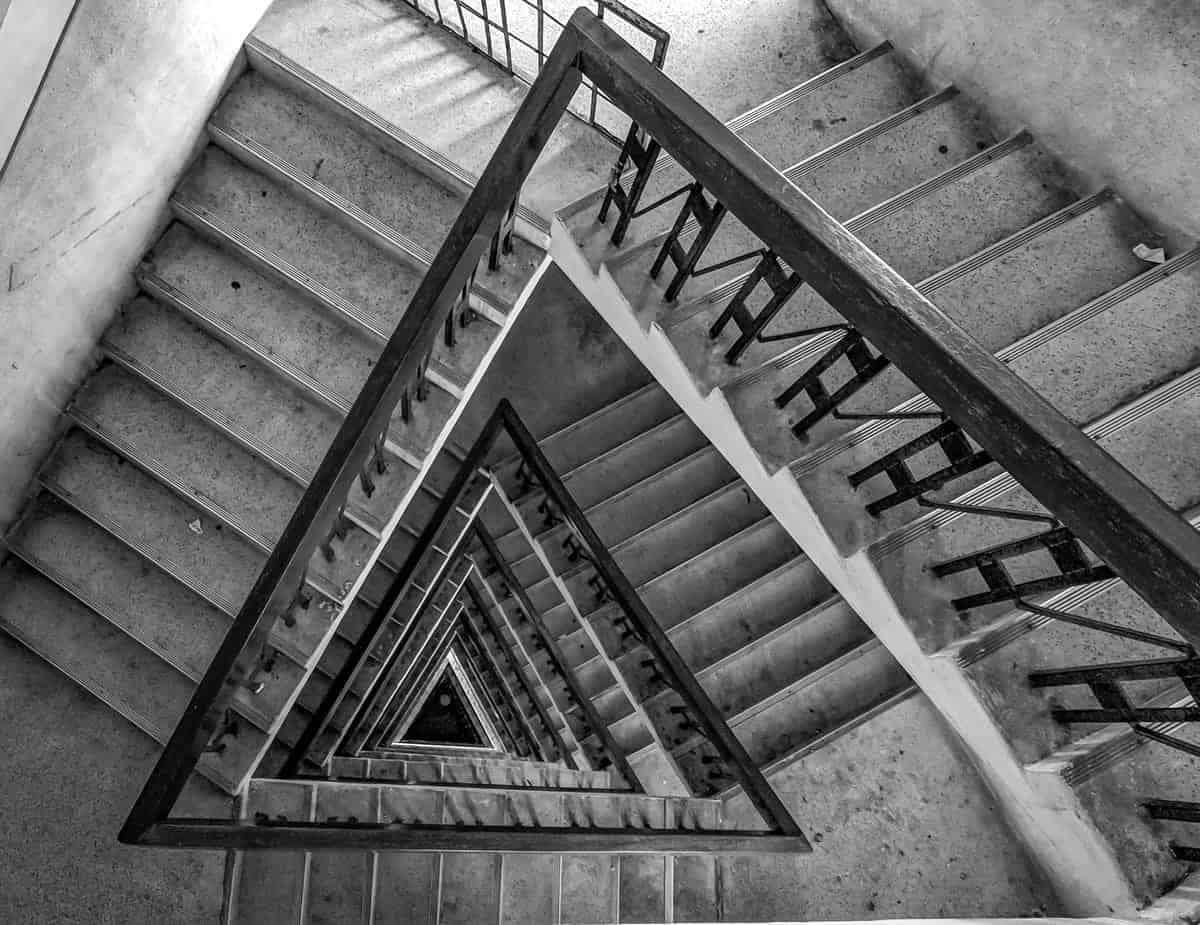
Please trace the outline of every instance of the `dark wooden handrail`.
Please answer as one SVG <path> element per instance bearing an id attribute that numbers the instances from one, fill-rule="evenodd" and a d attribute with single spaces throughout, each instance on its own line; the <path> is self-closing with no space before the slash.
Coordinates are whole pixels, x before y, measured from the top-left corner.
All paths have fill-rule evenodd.
<path id="1" fill-rule="evenodd" d="M 1172 625 L 1188 641 L 1200 648 L 1200 536 L 1170 507 L 809 198 L 594 15 L 579 9 L 570 19 L 430 267 L 245 602 L 124 825 L 120 837 L 125 843 L 195 843 L 214 844 L 211 824 L 195 829 L 197 842 L 187 842 L 184 822 L 166 820 L 274 621 L 289 607 L 311 555 L 330 531 L 355 479 L 457 300 L 584 75 L 830 303 Z"/>

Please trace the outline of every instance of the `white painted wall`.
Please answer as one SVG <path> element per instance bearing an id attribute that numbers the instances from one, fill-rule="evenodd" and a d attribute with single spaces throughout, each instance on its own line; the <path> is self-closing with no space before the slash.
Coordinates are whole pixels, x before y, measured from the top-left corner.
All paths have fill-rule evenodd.
<path id="1" fill-rule="evenodd" d="M 0 0 L 0 166 L 5 161 L 67 21 L 76 0 Z"/>
<path id="2" fill-rule="evenodd" d="M 166 199 L 190 156 L 244 39 L 269 4 L 268 0 L 81 0 L 0 187 L 0 476 L 0 527 L 12 518 L 34 469 L 47 450 L 59 410 L 89 366 L 95 342 L 134 285 L 130 274 L 164 222 Z M 27 0 L 11 0 L 6 25 Z"/>

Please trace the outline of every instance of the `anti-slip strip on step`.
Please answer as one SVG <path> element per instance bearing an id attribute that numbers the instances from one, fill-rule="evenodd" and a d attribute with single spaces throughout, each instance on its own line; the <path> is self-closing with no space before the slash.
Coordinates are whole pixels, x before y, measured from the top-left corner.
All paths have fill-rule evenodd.
<path id="1" fill-rule="evenodd" d="M 1148 740 L 1141 736 L 1128 724 L 1117 723 L 1107 725 L 1059 749 L 1051 755 L 1025 766 L 1026 773 L 1052 774 L 1060 777 L 1073 788 L 1077 788 L 1106 770 L 1110 769 L 1148 744 Z M 1182 683 L 1177 682 L 1151 699 L 1143 706 L 1176 708 L 1194 706 L 1194 701 Z M 1177 735 L 1186 729 L 1186 723 L 1145 723 L 1145 727 L 1151 732 L 1166 735 Z"/>
<path id="2" fill-rule="evenodd" d="M 261 441 L 253 434 L 218 409 L 205 399 L 187 394 L 153 369 L 115 345 L 103 340 L 100 346 L 106 356 L 130 374 L 143 381 L 168 398 L 192 412 L 244 449 L 262 458 L 274 469 L 306 489 L 312 475 L 303 471 L 299 463 L 287 457 Z M 347 517 L 366 532 L 373 535 L 380 529 L 373 516 L 353 505 L 347 505 Z"/>
<path id="3" fill-rule="evenodd" d="M 1023 246 L 1031 241 L 1094 208 L 1111 196 L 1111 191 L 1101 190 L 1014 233 L 916 284 L 915 289 L 924 294 L 931 293 L 960 277 Z M 1023 134 L 1019 134 L 898 195 L 848 220 L 845 226 L 850 231 L 858 230 L 880 219 L 870 217 L 875 210 L 889 207 L 894 212 L 960 178 L 951 175 L 969 165 L 964 175 L 990 162 L 985 155 L 994 160 L 1022 145 L 996 153 Z M 723 388 L 729 390 L 745 387 L 768 377 L 776 371 L 787 369 L 821 355 L 841 337 L 841 332 L 830 332 L 812 338 L 782 352 L 775 357 L 733 378 Z M 750 276 L 744 272 L 686 304 L 659 325 L 666 331 L 697 313 L 733 297 Z"/>
<path id="4" fill-rule="evenodd" d="M 782 111 L 808 95 L 891 51 L 891 42 L 884 41 L 870 49 L 859 53 L 848 59 L 769 99 L 725 123 L 725 127 L 735 134 L 740 134 L 750 127 Z M 679 165 L 670 154 L 664 152 L 655 165 L 651 175 L 679 170 Z M 622 175 L 622 181 L 629 184 L 636 172 L 631 170 Z M 588 196 L 588 202 L 605 194 L 604 188 Z M 576 210 L 572 207 L 568 207 L 570 213 Z"/>
<path id="5" fill-rule="evenodd" d="M 878 639 L 872 637 L 824 664 L 805 674 L 757 702 L 726 719 L 727 724 L 736 735 L 739 727 L 803 690 L 810 688 L 833 676 L 843 668 L 878 651 L 886 651 Z M 705 737 L 700 734 L 694 734 L 669 749 L 672 755 L 684 754 L 704 743 Z M 648 747 L 644 746 L 630 756 L 631 761 L 646 751 Z"/>
<path id="6" fill-rule="evenodd" d="M 838 158 L 858 148 L 917 117 L 957 97 L 960 93 L 954 86 L 948 86 L 904 108 L 805 158 L 782 171 L 783 175 L 794 184 L 833 162 Z M 692 216 L 685 223 L 680 236 L 694 233 L 699 227 L 698 221 Z M 667 236 L 667 232 L 663 232 L 640 244 L 638 248 L 646 248 L 660 242 Z M 612 263 L 627 262 L 627 257 L 621 257 Z M 636 254 L 639 249 L 631 249 L 631 254 Z"/>
<path id="7" fill-rule="evenodd" d="M 1200 388 L 1200 366 L 1147 392 L 1123 406 L 1099 418 L 1082 429 L 1083 433 L 1097 443 L 1187 394 Z M 919 537 L 968 515 L 957 511 L 935 510 L 922 515 L 870 546 L 873 554 L 881 557 L 896 551 Z M 965 493 L 954 498 L 953 503 L 968 505 L 987 505 L 1018 486 L 1018 482 L 1004 471 Z"/>
<path id="8" fill-rule="evenodd" d="M 911 683 L 905 687 L 852 718 L 847 720 L 815 738 L 792 749 L 766 763 L 761 769 L 764 776 L 768 777 L 783 770 L 796 762 L 830 745 L 835 741 L 908 699 L 921 693 L 916 685 Z M 740 784 L 735 784 L 719 793 L 718 798 L 725 801 L 742 792 Z"/>
<path id="9" fill-rule="evenodd" d="M 90 596 L 86 589 L 55 567 L 48 564 L 19 544 L 9 541 L 6 545 L 10 551 L 27 565 L 149 653 L 194 683 L 198 683 L 204 674 L 204 668 L 186 665 L 173 654 L 132 633 L 128 627 L 122 624 L 108 608 Z M 264 732 L 269 731 L 271 720 L 268 715 L 243 702 L 234 702 L 234 709 Z"/>
<path id="10" fill-rule="evenodd" d="M 1100 206 L 1114 197 L 1110 189 L 1102 189 L 955 264 L 917 284 L 915 289 L 927 296 L 989 263 L 1017 250 L 1041 236 Z M 1011 361 L 1036 346 L 1057 336 L 1132 295 L 1171 272 L 1163 273 L 1157 268 L 1140 275 L 997 352 L 996 356 L 1002 361 Z M 868 441 L 896 426 L 894 421 L 880 420 L 867 423 L 794 462 L 789 468 L 798 477 L 811 471 L 843 451 Z M 805 359 L 810 359 L 822 351 L 809 350 L 809 342 L 787 351 L 755 371 L 787 368 Z M 923 395 L 916 395 L 890 410 L 897 412 L 934 410 L 934 404 Z"/>
<path id="11" fill-rule="evenodd" d="M 626 487 L 596 502 L 583 511 L 585 517 L 590 520 L 606 506 L 620 502 L 664 478 L 699 462 L 719 455 L 711 444 L 707 444 L 699 449 Z M 534 535 L 535 539 L 543 543 L 557 534 L 569 530 L 567 525 L 556 525 L 542 529 Z M 511 561 L 510 566 L 515 568 L 536 554 L 531 552 Z M 495 538 L 498 543 L 520 531 L 515 529 Z M 513 504 L 520 509 L 523 503 L 527 506 L 526 495 Z M 737 475 L 731 471 L 727 476 L 731 482 L 737 480 Z"/>
<path id="12" fill-rule="evenodd" d="M 349 324 L 378 344 L 386 344 L 389 335 L 380 321 L 302 270 L 267 248 L 205 207 L 176 194 L 169 200 L 172 211 L 179 220 L 203 237 L 295 290 Z M 456 382 L 453 373 L 436 360 L 432 360 L 426 373 L 429 382 L 456 398 L 461 397 L 462 389 Z M 420 464 L 406 459 L 418 469 Z"/>
<path id="13" fill-rule="evenodd" d="M 696 678 L 701 684 L 719 670 L 726 668 L 772 644 L 811 621 L 823 615 L 832 608 L 840 605 L 849 609 L 841 597 L 835 594 L 763 634 L 748 641 L 737 649 L 713 661 L 698 667 L 690 664 Z M 642 703 L 652 703 L 669 696 L 672 692 L 668 689 L 646 697 Z M 594 700 L 614 690 L 613 686 L 593 695 Z M 609 723 L 613 726 L 631 714 L 627 713 Z M 847 653 L 840 653 L 830 660 L 834 661 Z M 819 671 L 824 666 L 817 666 L 809 671 Z M 851 611 L 854 621 L 859 620 Z M 864 629 L 864 634 L 869 636 L 869 631 Z M 790 684 L 801 679 L 794 679 Z"/>
<path id="14" fill-rule="evenodd" d="M 959 668 L 966 669 L 978 663 L 1029 633 L 1057 622 L 1054 618 L 1018 609 L 1014 609 L 981 629 L 946 646 L 938 654 L 952 659 Z M 1125 583 L 1119 577 L 1102 581 L 1073 586 L 1035 603 L 1047 608 L 1073 612 Z M 1193 528 L 1200 530 L 1200 508 L 1195 508 L 1184 515 Z"/>
<path id="15" fill-rule="evenodd" d="M 246 166 L 263 174 L 288 188 L 301 198 L 328 214 L 334 215 L 339 222 L 401 260 L 411 269 L 425 275 L 433 261 L 435 254 L 300 169 L 259 142 L 235 130 L 222 128 L 210 122 L 207 130 L 214 143 Z M 470 304 L 486 320 L 498 326 L 504 326 L 506 310 L 501 299 L 477 281 L 472 290 Z"/>
<path id="16" fill-rule="evenodd" d="M 352 405 L 351 401 L 318 381 L 297 365 L 276 353 L 223 317 L 211 312 L 190 296 L 148 269 L 138 273 L 138 280 L 146 291 L 162 302 L 176 309 L 225 342 L 230 343 L 239 351 L 252 357 L 260 364 L 270 369 L 299 389 L 342 417 L 348 416 Z M 385 444 L 385 452 L 412 467 L 417 458 L 415 451 L 405 448 L 389 430 L 389 436 Z M 378 539 L 381 530 L 368 530 Z"/>
<path id="17" fill-rule="evenodd" d="M 646 527 L 609 548 L 614 557 L 636 542 L 647 537 L 654 531 L 693 514 L 708 504 L 716 502 L 726 495 L 739 489 L 749 491 L 740 480 L 736 480 L 715 490 L 655 523 Z M 564 571 L 558 577 L 565 583 L 583 574 L 589 567 L 588 562 L 582 562 Z M 552 579 L 546 577 L 526 587 L 531 592 L 541 584 Z M 758 526 L 774 519 L 768 514 L 750 526 Z M 750 528 L 743 528 L 736 536 Z M 723 543 L 730 537 L 718 542 Z"/>
<path id="18" fill-rule="evenodd" d="M 64 676 L 98 699 L 115 712 L 130 722 L 157 743 L 165 746 L 170 734 L 122 698 L 114 695 L 94 679 L 82 679 L 71 672 L 52 656 L 35 640 L 6 620 L 0 617 L 0 628 Z M 232 794 L 236 791 L 235 783 L 218 768 L 213 760 L 202 755 L 196 771 L 209 779 L 224 792 Z"/>
<path id="19" fill-rule="evenodd" d="M 268 77 L 282 75 L 286 78 L 301 83 L 324 100 L 327 105 L 364 124 L 372 130 L 387 137 L 422 163 L 417 169 L 422 169 L 434 179 L 447 180 L 462 193 L 468 193 L 478 184 L 478 178 L 446 157 L 395 125 L 360 104 L 349 96 L 256 37 L 252 36 L 244 43 L 250 65 Z M 517 217 L 545 238 L 541 241 L 532 241 L 536 246 L 543 247 L 549 239 L 550 223 L 523 204 L 518 206 Z"/>

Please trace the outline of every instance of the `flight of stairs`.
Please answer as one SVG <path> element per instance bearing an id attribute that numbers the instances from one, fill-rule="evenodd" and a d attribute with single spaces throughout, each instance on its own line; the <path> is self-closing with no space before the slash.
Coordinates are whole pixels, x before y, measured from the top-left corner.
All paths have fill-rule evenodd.
<path id="1" fill-rule="evenodd" d="M 97 367 L 67 407 L 58 444 L 41 469 L 23 514 L 6 536 L 0 626 L 164 743 L 390 333 L 466 197 L 464 180 L 418 143 L 270 47 L 254 40 L 247 49 L 251 67 L 238 76 L 209 122 L 208 142 L 170 199 L 174 219 L 138 269 L 139 292 L 104 334 Z M 357 483 L 347 508 L 350 532 L 311 560 L 307 600 L 276 626 L 254 682 L 239 691 L 219 750 L 205 755 L 198 769 L 224 790 L 235 793 L 267 750 L 307 674 L 322 672 L 317 656 L 341 654 L 413 538 L 397 529 L 359 593 L 359 580 L 410 494 L 417 517 L 430 490 L 415 490 L 513 319 L 516 300 L 541 263 L 542 251 L 519 238 L 500 272 L 481 267 L 471 298 L 472 324 L 457 327 L 454 347 L 439 341 L 429 366 L 427 393 L 405 422 L 397 412 L 386 442 L 387 467 L 370 496 Z"/>
<path id="2" fill-rule="evenodd" d="M 752 264 L 741 263 L 687 280 L 674 303 L 664 300 L 672 264 L 655 281 L 648 272 L 679 210 L 676 202 L 634 222 L 620 247 L 597 220 L 603 189 L 557 214 L 550 254 L 690 417 L 696 422 L 936 702 L 983 765 L 1011 783 L 1010 796 L 1051 827 L 1066 819 L 1100 848 L 1098 874 L 1080 889 L 1115 906 L 1150 902 L 1179 881 L 1188 868 L 1170 857 L 1167 842 L 1196 843 L 1196 827 L 1150 820 L 1138 803 L 1151 797 L 1190 800 L 1200 798 L 1200 767 L 1183 753 L 1140 739 L 1127 727 L 1059 726 L 1049 718 L 1049 704 L 1095 705 L 1086 688 L 1029 689 L 1029 671 L 1166 655 L 1170 652 L 994 604 L 959 611 L 950 600 L 985 588 L 976 571 L 934 578 L 930 565 L 1043 529 L 1027 522 L 923 509 L 911 500 L 869 514 L 865 506 L 894 490 L 883 474 L 850 475 L 936 426 L 937 420 L 823 420 L 792 433 L 813 407 L 803 394 L 779 408 L 775 402 L 842 334 L 831 330 L 781 342 L 754 342 L 729 363 L 738 325 L 711 330 Z M 741 137 L 1185 516 L 1197 517 L 1200 487 L 1193 433 L 1200 402 L 1199 249 L 1167 253 L 1166 263 L 1144 262 L 1132 250 L 1161 242 L 1111 190 L 1078 190 L 1025 131 L 996 138 L 976 108 L 953 88 L 920 86 L 885 44 L 836 67 L 735 127 Z M 1119 581 L 1111 580 L 1034 598 L 1046 605 L 1176 638 L 1170 628 Z M 992 464 L 927 494 L 940 501 L 1042 510 L 1013 480 Z M 894 367 L 857 393 L 843 409 L 852 412 L 927 411 L 932 407 Z M 801 286 L 764 332 L 774 334 L 834 324 L 842 318 L 809 287 Z M 708 267 L 761 245 L 731 214 L 721 225 L 698 265 Z M 1181 684 L 1145 683 L 1133 688 L 1135 703 L 1190 704 Z M 651 202 L 688 179 L 669 164 L 653 176 L 643 202 Z M 1045 554 L 1008 562 L 1015 581 L 1048 573 Z M 946 465 L 936 446 L 909 461 L 916 479 Z M 845 359 L 825 379 L 830 393 L 850 377 Z M 1080 886 L 1080 876 L 1060 862 L 1061 882 Z M 763 285 L 748 305 L 755 313 L 767 303 Z M 1194 740 L 1186 725 L 1160 728 Z"/>
<path id="3" fill-rule="evenodd" d="M 912 690 L 907 676 L 713 447 L 656 383 L 634 392 L 543 440 L 543 450 L 603 541 L 756 764 L 768 774 L 824 744 Z M 661 695 L 645 696 L 640 666 L 647 650 L 623 642 L 613 621 L 616 605 L 599 601 L 587 581 L 591 568 L 571 555 L 565 524 L 547 524 L 539 509 L 544 493 L 532 487 L 511 502 L 523 524 L 497 515 L 497 546 L 635 769 L 670 732 L 655 739 L 651 728 Z M 707 795 L 695 753 L 699 745 L 693 736 L 669 750 L 690 792 Z M 498 600 L 505 590 L 497 570 L 481 564 Z M 498 477 L 511 485 L 511 473 L 501 466 Z"/>

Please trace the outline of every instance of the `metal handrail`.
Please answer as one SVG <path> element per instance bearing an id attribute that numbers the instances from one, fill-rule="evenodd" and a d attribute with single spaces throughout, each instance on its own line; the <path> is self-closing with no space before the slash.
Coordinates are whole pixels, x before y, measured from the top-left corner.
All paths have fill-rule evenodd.
<path id="1" fill-rule="evenodd" d="M 1200 647 L 1200 537 L 1178 514 L 808 197 L 593 14 L 579 9 L 570 19 L 417 290 L 188 707 L 121 832 L 122 842 L 213 845 L 213 824 L 167 821 L 171 810 L 232 698 L 233 682 L 247 675 L 254 649 L 289 602 L 310 555 L 328 532 L 371 448 L 478 263 L 585 74 L 639 126 L 899 367 L 902 371 L 1190 642 Z M 255 836 L 226 833 L 232 841 L 253 842 Z"/>

